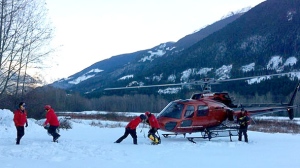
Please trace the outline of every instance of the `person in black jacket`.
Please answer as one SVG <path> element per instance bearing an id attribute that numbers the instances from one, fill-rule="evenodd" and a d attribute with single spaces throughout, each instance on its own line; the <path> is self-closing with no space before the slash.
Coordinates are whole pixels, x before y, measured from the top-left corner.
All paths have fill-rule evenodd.
<path id="1" fill-rule="evenodd" d="M 248 114 L 247 116 L 247 111 L 243 108 L 242 108 L 240 113 L 237 116 L 237 121 L 239 125 L 238 140 L 241 141 L 242 141 L 242 134 L 244 135 L 244 139 L 248 144 L 248 137 L 247 132 L 249 121 L 250 120 Z"/>

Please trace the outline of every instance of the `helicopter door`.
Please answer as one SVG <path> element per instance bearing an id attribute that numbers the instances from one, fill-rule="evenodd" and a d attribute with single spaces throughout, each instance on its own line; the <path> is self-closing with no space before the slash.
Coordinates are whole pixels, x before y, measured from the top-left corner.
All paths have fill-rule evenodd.
<path id="1" fill-rule="evenodd" d="M 184 119 L 181 124 L 181 127 L 187 127 L 192 126 L 192 119 L 191 119 L 194 115 L 195 108 L 193 107 L 195 106 L 190 105 L 189 104 L 186 108 L 184 115 Z"/>

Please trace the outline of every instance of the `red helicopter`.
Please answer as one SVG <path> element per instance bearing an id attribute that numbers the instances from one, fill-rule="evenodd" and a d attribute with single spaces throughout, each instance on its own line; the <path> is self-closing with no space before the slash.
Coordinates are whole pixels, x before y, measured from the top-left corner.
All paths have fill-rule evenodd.
<path id="1" fill-rule="evenodd" d="M 218 80 L 210 78 L 206 78 L 202 80 L 190 83 L 169 84 L 163 85 L 135 86 L 137 87 L 106 88 L 105 90 L 151 87 L 165 86 L 186 85 L 201 84 L 203 91 L 202 93 L 193 94 L 190 99 L 181 100 L 176 100 L 169 103 L 157 116 L 158 121 L 162 130 L 170 133 L 161 134 L 166 138 L 172 135 L 184 134 L 184 138 L 187 133 L 191 134 L 196 132 L 200 132 L 202 136 L 192 137 L 187 137 L 188 140 L 195 143 L 192 139 L 197 138 L 209 139 L 216 137 L 220 137 L 229 136 L 230 138 L 238 135 L 238 125 L 228 125 L 227 121 L 234 121 L 234 119 L 241 110 L 242 107 L 247 109 L 249 116 L 254 116 L 277 112 L 286 110 L 290 119 L 294 119 L 294 108 L 298 106 L 293 104 L 300 86 L 300 82 L 296 87 L 289 102 L 285 104 L 281 104 L 265 107 L 253 107 L 249 108 L 245 105 L 241 106 L 235 105 L 227 92 L 219 92 L 217 93 L 211 92 L 211 84 L 217 84 L 223 82 L 241 80 L 245 80 L 258 77 L 266 77 L 289 74 L 290 73 L 284 73 L 282 74 L 278 74 L 259 76 L 232 79 L 222 80 Z"/>

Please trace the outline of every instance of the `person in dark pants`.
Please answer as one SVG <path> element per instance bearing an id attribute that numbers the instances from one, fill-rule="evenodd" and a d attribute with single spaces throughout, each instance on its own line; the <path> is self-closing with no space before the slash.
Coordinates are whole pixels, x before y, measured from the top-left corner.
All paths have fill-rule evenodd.
<path id="1" fill-rule="evenodd" d="M 121 136 L 117 141 L 116 139 L 115 143 L 119 143 L 121 142 L 130 134 L 133 139 L 133 144 L 137 145 L 137 138 L 136 129 L 137 127 L 140 123 L 145 121 L 146 120 L 146 116 L 143 114 L 141 114 L 141 115 L 135 118 L 129 122 L 125 128 L 125 132 L 123 136 Z"/>
<path id="2" fill-rule="evenodd" d="M 160 136 L 159 138 L 156 134 L 158 130 L 159 129 L 160 129 L 159 123 L 158 122 L 156 118 L 153 114 L 148 111 L 146 111 L 145 114 L 147 117 L 147 122 L 150 126 L 150 130 L 148 132 L 148 137 L 152 142 L 153 145 L 156 145 L 161 143 Z"/>
<path id="3" fill-rule="evenodd" d="M 15 124 L 17 130 L 17 134 L 16 143 L 18 146 L 20 143 L 21 138 L 24 136 L 25 133 L 24 124 L 26 128 L 28 126 L 27 117 L 27 111 L 25 109 L 26 106 L 24 102 L 20 102 L 19 105 L 18 109 L 14 111 L 14 116 L 13 120 Z"/>
<path id="4" fill-rule="evenodd" d="M 248 144 L 248 137 L 247 132 L 249 121 L 250 120 L 247 114 L 247 111 L 243 108 L 242 108 L 240 113 L 238 114 L 237 119 L 239 125 L 238 140 L 241 141 L 242 141 L 242 135 L 244 135 L 244 139 Z"/>
<path id="5" fill-rule="evenodd" d="M 48 132 L 51 136 L 52 134 L 53 140 L 53 142 L 57 142 L 57 141 L 60 136 L 57 132 L 58 131 L 56 131 L 60 124 L 57 116 L 54 111 L 51 107 L 50 105 L 46 105 L 44 108 L 46 112 L 46 121 L 44 123 L 44 127 L 48 127 L 47 126 L 49 123 Z"/>

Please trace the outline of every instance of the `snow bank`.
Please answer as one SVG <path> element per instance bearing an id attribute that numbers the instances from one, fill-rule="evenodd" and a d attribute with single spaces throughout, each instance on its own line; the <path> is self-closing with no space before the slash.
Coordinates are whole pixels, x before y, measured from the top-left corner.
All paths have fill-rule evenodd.
<path id="1" fill-rule="evenodd" d="M 12 112 L 9 110 L 3 109 L 5 110 L 0 110 L 0 124 L 1 126 L 10 127 L 14 126 L 13 121 L 13 112 Z"/>

